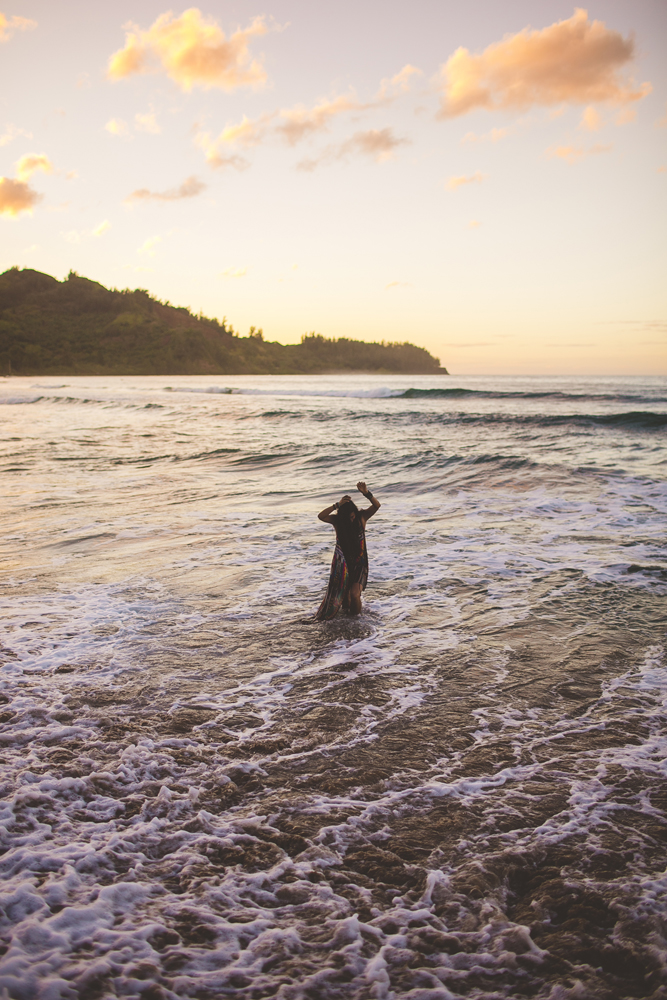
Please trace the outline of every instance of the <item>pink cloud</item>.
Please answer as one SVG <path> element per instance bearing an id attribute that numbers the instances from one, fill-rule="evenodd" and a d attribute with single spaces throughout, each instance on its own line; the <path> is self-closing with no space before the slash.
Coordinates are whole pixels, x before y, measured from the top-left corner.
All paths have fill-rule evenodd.
<path id="1" fill-rule="evenodd" d="M 634 41 L 608 29 L 602 21 L 589 21 L 587 11 L 577 8 L 572 17 L 540 30 L 525 29 L 488 46 L 481 54 L 471 54 L 466 48 L 458 48 L 441 69 L 443 92 L 440 118 L 454 117 L 478 109 L 506 109 L 556 105 L 607 102 L 622 104 L 638 100 L 647 95 L 652 89 L 648 82 L 638 86 L 633 81 L 621 78 L 620 71 L 634 58 Z"/>
<path id="2" fill-rule="evenodd" d="M 118 80 L 137 74 L 164 71 L 182 90 L 189 92 L 196 86 L 206 89 L 217 87 L 230 92 L 242 87 L 260 87 L 266 82 L 267 75 L 261 63 L 250 55 L 249 44 L 252 38 L 265 34 L 268 30 L 264 18 L 255 18 L 247 28 L 237 31 L 228 38 L 215 21 L 206 21 L 198 8 L 191 8 L 176 18 L 169 12 L 160 15 L 146 32 L 133 24 L 127 25 L 126 45 L 111 56 L 108 67 L 108 78 Z"/>
<path id="3" fill-rule="evenodd" d="M 189 198 L 197 196 L 206 189 L 206 185 L 195 177 L 191 175 L 181 184 L 177 188 L 173 188 L 163 192 L 153 192 L 146 188 L 135 190 L 125 199 L 125 203 L 128 204 L 138 201 L 149 201 L 170 202 Z"/>

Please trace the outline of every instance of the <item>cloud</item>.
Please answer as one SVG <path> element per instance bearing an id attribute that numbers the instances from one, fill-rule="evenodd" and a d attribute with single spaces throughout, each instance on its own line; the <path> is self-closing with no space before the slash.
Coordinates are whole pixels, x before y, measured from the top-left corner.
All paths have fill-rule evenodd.
<path id="1" fill-rule="evenodd" d="M 385 290 L 390 290 L 395 288 L 406 287 L 412 287 L 411 283 L 395 281 L 393 281 L 385 285 Z"/>
<path id="2" fill-rule="evenodd" d="M 446 185 L 447 190 L 453 191 L 464 185 L 474 183 L 481 183 L 485 176 L 480 171 L 476 171 L 473 175 L 459 175 L 448 178 Z"/>
<path id="3" fill-rule="evenodd" d="M 229 267 L 221 272 L 221 277 L 234 278 L 241 278 L 246 276 L 247 272 L 247 267 Z"/>
<path id="4" fill-rule="evenodd" d="M 284 122 L 277 126 L 276 130 L 289 145 L 293 145 L 316 132 L 326 129 L 330 120 L 341 113 L 364 110 L 370 106 L 362 104 L 353 96 L 340 96 L 331 100 L 324 100 L 309 110 L 302 106 L 298 106 L 292 109 L 284 109 L 279 113 Z"/>
<path id="5" fill-rule="evenodd" d="M 473 229 L 479 228 L 481 224 L 478 220 L 471 220 L 469 224 L 468 223 L 468 228 Z"/>
<path id="6" fill-rule="evenodd" d="M 26 181 L 37 171 L 41 171 L 45 173 L 52 173 L 54 169 L 52 164 L 46 154 L 27 154 L 21 157 L 15 164 L 16 174 L 19 181 Z"/>
<path id="7" fill-rule="evenodd" d="M 151 111 L 144 114 L 136 113 L 134 117 L 134 127 L 136 131 L 157 134 L 161 133 L 161 128 L 157 120 L 155 113 Z M 125 120 L 117 118 L 113 118 L 108 121 L 104 127 L 110 134 L 118 136 L 129 136 L 130 132 L 129 126 Z"/>
<path id="8" fill-rule="evenodd" d="M 137 74 L 163 71 L 184 91 L 189 92 L 196 86 L 206 89 L 217 87 L 230 92 L 242 87 L 260 87 L 266 82 L 267 75 L 261 63 L 251 56 L 248 45 L 252 37 L 264 35 L 268 30 L 264 18 L 257 16 L 246 29 L 239 30 L 227 38 L 216 22 L 204 20 L 199 9 L 191 8 L 175 19 L 170 11 L 160 15 L 148 30 L 144 31 L 134 24 L 126 25 L 126 44 L 110 57 L 107 76 L 112 80 L 119 80 Z"/>
<path id="9" fill-rule="evenodd" d="M 137 250 L 138 253 L 145 253 L 151 257 L 155 256 L 155 252 L 154 248 L 158 243 L 162 242 L 162 238 L 157 235 L 152 237 L 147 238 L 142 245 Z"/>
<path id="10" fill-rule="evenodd" d="M 339 156 L 344 156 L 350 153 L 357 152 L 371 156 L 378 162 L 384 162 L 392 157 L 398 147 L 408 144 L 410 140 L 395 137 L 390 128 L 374 129 L 363 132 L 357 132 L 342 144 L 339 151 Z"/>
<path id="11" fill-rule="evenodd" d="M 61 232 L 60 236 L 61 235 L 67 242 L 75 244 L 79 244 L 86 235 L 86 232 L 79 232 L 75 230 L 72 230 L 67 232 Z"/>
<path id="12" fill-rule="evenodd" d="M 14 218 L 23 212 L 32 213 L 33 208 L 43 196 L 30 187 L 27 182 L 36 171 L 42 171 L 46 173 L 52 173 L 54 168 L 48 157 L 43 154 L 25 154 L 16 163 L 16 179 L 0 177 L 0 213 Z"/>
<path id="13" fill-rule="evenodd" d="M 226 155 L 219 151 L 219 147 L 223 142 L 222 135 L 215 139 L 211 137 L 210 133 L 198 133 L 195 137 L 195 144 L 204 151 L 207 163 L 214 169 L 228 167 L 232 167 L 238 170 L 244 170 L 249 166 L 249 162 L 242 157 L 234 154 Z"/>
<path id="14" fill-rule="evenodd" d="M 326 130 L 331 120 L 340 114 L 358 112 L 374 109 L 392 100 L 399 94 L 409 90 L 411 78 L 416 75 L 423 75 L 422 71 L 408 63 L 395 77 L 382 80 L 378 93 L 374 99 L 368 102 L 360 102 L 354 94 L 342 95 L 332 99 L 323 99 L 310 110 L 301 105 L 290 109 L 283 109 L 278 113 L 283 123 L 276 126 L 276 130 L 288 144 L 293 145 L 317 132 Z"/>
<path id="15" fill-rule="evenodd" d="M 238 143 L 247 146 L 257 145 L 261 140 L 263 136 L 263 120 L 253 121 L 249 119 L 244 115 L 240 124 L 228 126 L 223 130 L 220 137 L 220 141 L 232 144 Z"/>
<path id="16" fill-rule="evenodd" d="M 98 225 L 92 232 L 95 237 L 100 237 L 106 233 L 111 227 L 111 223 L 106 219 Z"/>
<path id="17" fill-rule="evenodd" d="M 152 112 L 144 114 L 137 113 L 135 116 L 135 127 L 138 131 L 142 131 L 154 134 L 159 134 L 161 130 L 154 113 Z"/>
<path id="18" fill-rule="evenodd" d="M 577 8 L 572 17 L 540 30 L 525 29 L 488 46 L 481 54 L 474 55 L 464 48 L 458 48 L 439 72 L 444 90 L 439 117 L 447 118 L 465 114 L 477 108 L 492 109 L 526 108 L 533 105 L 546 106 L 564 103 L 575 104 L 606 102 L 621 104 L 641 99 L 652 90 L 647 82 L 638 87 L 633 81 L 620 78 L 620 71 L 634 56 L 634 41 L 606 28 L 602 21 L 589 21 L 587 11 Z"/>
<path id="19" fill-rule="evenodd" d="M 20 128 L 18 128 L 12 124 L 7 124 L 5 133 L 0 136 L 0 147 L 7 145 L 13 141 L 16 138 L 20 136 L 31 139 L 33 138 L 32 134 Z"/>
<path id="20" fill-rule="evenodd" d="M 228 144 L 247 148 L 259 145 L 272 132 L 292 146 L 315 133 L 326 130 L 330 121 L 336 116 L 347 112 L 364 110 L 372 105 L 363 105 L 353 96 L 348 95 L 321 101 L 310 110 L 302 105 L 265 114 L 253 120 L 244 115 L 240 123 L 227 125 L 216 139 L 212 139 L 209 133 L 202 133 L 196 136 L 195 142 L 205 151 L 207 161 L 214 166 L 232 166 L 242 170 L 249 164 L 241 158 L 221 154 L 220 149 Z M 281 124 L 272 126 L 277 117 Z"/>
<path id="21" fill-rule="evenodd" d="M 399 72 L 392 77 L 382 80 L 376 99 L 381 101 L 395 96 L 400 93 L 405 93 L 409 91 L 411 85 L 411 81 L 414 76 L 423 76 L 423 72 L 410 64 L 406 64 Z"/>
<path id="22" fill-rule="evenodd" d="M 43 196 L 32 189 L 27 183 L 5 177 L 0 177 L 0 214 L 15 217 L 24 212 L 31 214 L 34 207 Z"/>
<path id="23" fill-rule="evenodd" d="M 156 201 L 166 202 L 179 200 L 197 196 L 205 189 L 207 185 L 198 180 L 195 176 L 189 176 L 178 188 L 173 188 L 163 192 L 152 192 L 146 188 L 134 190 L 125 200 L 125 204 L 129 204 L 135 201 L 147 201 L 151 200 Z"/>
<path id="24" fill-rule="evenodd" d="M 603 124 L 603 118 L 593 105 L 588 105 L 583 113 L 581 121 L 578 127 L 582 130 L 593 131 L 599 131 Z"/>
<path id="25" fill-rule="evenodd" d="M 587 156 L 608 152 L 613 148 L 612 144 L 605 145 L 599 144 L 587 149 L 582 147 L 564 146 L 566 145 L 550 147 L 546 152 L 547 158 L 557 158 L 565 160 L 571 164 Z"/>
<path id="26" fill-rule="evenodd" d="M 215 166 L 232 166 L 239 170 L 249 166 L 248 161 L 236 156 L 225 155 L 221 150 L 226 146 L 238 146 L 248 148 L 260 145 L 270 136 L 277 136 L 292 147 L 320 132 L 327 131 L 331 123 L 337 116 L 362 112 L 378 108 L 394 100 L 398 95 L 407 91 L 414 75 L 422 75 L 422 71 L 407 63 L 395 76 L 382 80 L 379 92 L 371 101 L 361 102 L 354 93 L 323 99 L 310 108 L 303 104 L 266 113 L 253 120 L 244 115 L 240 123 L 228 124 L 216 139 L 207 132 L 201 132 L 195 136 L 195 143 L 204 150 L 208 164 Z M 364 141 L 353 137 L 352 144 L 328 148 L 322 157 L 299 164 L 302 169 L 312 169 L 324 159 L 337 159 L 354 150 L 354 146 Z M 391 155 L 391 150 L 385 139 L 384 154 Z M 394 145 L 402 144 L 408 140 L 393 140 Z"/>
<path id="27" fill-rule="evenodd" d="M 249 147 L 258 145 L 265 136 L 270 122 L 275 117 L 275 113 L 268 113 L 253 121 L 244 115 L 240 123 L 226 126 L 215 142 L 216 146 L 223 144 L 238 145 Z"/>
<path id="28" fill-rule="evenodd" d="M 16 31 L 32 30 L 38 26 L 36 21 L 18 16 L 13 16 L 10 18 L 0 12 L 0 42 L 8 41 Z"/>
<path id="29" fill-rule="evenodd" d="M 487 141 L 496 142 L 506 137 L 511 131 L 507 128 L 492 128 L 489 132 L 479 135 L 473 132 L 469 132 L 465 134 L 461 141 L 462 144 L 473 142 Z"/>
<path id="30" fill-rule="evenodd" d="M 194 141 L 205 151 L 207 161 L 214 166 L 227 165 L 242 169 L 248 166 L 247 161 L 221 154 L 221 148 L 227 145 L 249 148 L 261 144 L 270 135 L 278 136 L 291 147 L 319 132 L 327 131 L 331 122 L 339 115 L 365 111 L 377 108 L 409 89 L 411 79 L 416 75 L 421 75 L 421 70 L 407 64 L 394 77 L 383 80 L 378 93 L 374 99 L 368 102 L 361 102 L 354 93 L 321 100 L 312 107 L 300 105 L 267 113 L 253 120 L 244 115 L 240 123 L 227 125 L 217 138 L 213 139 L 209 133 L 200 133 Z M 349 150 L 341 151 L 333 153 L 333 159 L 346 154 Z M 332 159 L 333 147 L 327 151 L 327 158 Z M 317 160 L 308 162 L 310 170 Z M 407 140 L 395 140 L 396 145 Z"/>
<path id="31" fill-rule="evenodd" d="M 396 148 L 409 143 L 407 139 L 395 137 L 390 127 L 378 130 L 359 131 L 355 133 L 341 144 L 328 146 L 324 151 L 321 156 L 314 159 L 304 160 L 297 164 L 297 169 L 308 172 L 313 171 L 320 165 L 346 158 L 350 155 L 360 154 L 372 157 L 379 163 L 392 159 Z"/>
<path id="32" fill-rule="evenodd" d="M 114 118 L 107 122 L 104 127 L 110 133 L 114 135 L 121 136 L 127 135 L 129 131 L 127 124 L 124 120 Z"/>

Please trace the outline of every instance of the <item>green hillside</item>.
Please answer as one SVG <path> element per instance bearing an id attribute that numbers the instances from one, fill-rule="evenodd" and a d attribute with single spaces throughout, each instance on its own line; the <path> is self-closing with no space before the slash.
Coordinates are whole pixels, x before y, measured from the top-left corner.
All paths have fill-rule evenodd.
<path id="1" fill-rule="evenodd" d="M 356 371 L 385 373 L 446 374 L 437 360 L 424 349 L 408 343 L 367 343 L 344 338 L 330 339 L 314 334 L 305 335 L 297 346 L 264 341 L 262 331 L 251 328 L 249 336 L 240 338 L 230 326 L 154 299 L 144 289 L 114 291 L 72 272 L 64 282 L 36 270 L 12 268 L 0 275 L 0 374 L 39 375 L 318 374 Z"/>

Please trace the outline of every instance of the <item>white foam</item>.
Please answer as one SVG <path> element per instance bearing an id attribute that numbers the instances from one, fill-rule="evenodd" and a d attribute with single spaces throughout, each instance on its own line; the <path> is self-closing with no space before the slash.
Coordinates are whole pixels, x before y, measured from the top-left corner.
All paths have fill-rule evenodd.
<path id="1" fill-rule="evenodd" d="M 535 452 L 546 443 L 505 438 L 511 457 L 534 448 L 532 464 L 517 470 L 471 461 L 498 444 L 435 426 L 377 425 L 354 384 L 348 394 L 355 421 L 330 430 L 322 420 L 264 422 L 241 393 L 216 403 L 223 386 L 159 412 L 139 407 L 163 398 L 164 381 L 85 382 L 70 391 L 98 396 L 105 407 L 49 406 L 11 413 L 21 443 L 7 443 L 8 459 L 27 465 L 15 480 L 5 475 L 4 545 L 15 565 L 13 586 L 4 591 L 0 685 L 4 697 L 1 918 L 10 948 L 0 961 L 0 992 L 49 1000 L 103 988 L 138 996 L 170 957 L 183 963 L 164 978 L 166 995 L 246 993 L 257 985 L 277 993 L 287 963 L 297 992 L 329 997 L 344 969 L 352 992 L 433 1000 L 478 990 L 480 975 L 508 975 L 521 966 L 539 996 L 541 951 L 524 925 L 508 920 L 504 889 L 485 889 L 479 901 L 456 892 L 456 879 L 468 863 L 482 872 L 505 858 L 538 858 L 559 845 L 581 845 L 581 857 L 603 855 L 606 833 L 627 837 L 619 820 L 620 804 L 638 818 L 628 870 L 594 889 L 613 891 L 617 911 L 657 929 L 667 888 L 662 873 L 646 869 L 655 847 L 641 825 L 661 822 L 662 812 L 650 792 L 664 786 L 665 669 L 657 644 L 638 657 L 645 631 L 633 609 L 651 605 L 662 584 L 650 568 L 661 565 L 667 494 L 659 481 L 611 472 L 570 471 Z M 572 648 L 597 614 L 588 597 L 617 598 L 630 663 L 606 667 L 600 696 L 574 711 L 555 697 L 537 703 L 512 681 L 517 633 L 545 642 L 540 622 L 572 602 Z M 314 514 L 364 473 L 384 504 L 368 527 L 371 577 L 361 618 L 306 625 L 326 586 L 334 535 Z M 400 821 L 428 824 L 432 811 L 451 806 L 477 818 L 451 844 L 414 864 L 425 872 L 425 890 L 379 887 L 343 868 L 359 850 L 391 850 Z M 447 734 L 383 772 L 383 739 L 413 725 L 416 733 L 454 705 L 465 740 L 451 743 Z M 458 953 L 436 948 L 427 968 L 413 939 L 422 927 L 458 937 Z M 557 788 L 562 800 L 543 820 L 530 818 L 539 783 Z M 286 817 L 314 833 L 289 856 L 281 847 Z M 279 458 L 285 466 L 198 458 L 221 447 L 238 447 L 240 458 Z M 641 735 L 615 742 L 597 738 L 630 727 Z M 290 414 L 316 412 L 312 397 L 290 405 Z M 166 455 L 152 470 L 122 467 Z M 396 393 L 390 379 L 362 392 Z M 346 781 L 350 760 L 362 761 L 357 779 Z M 194 712 L 188 732 L 179 732 L 178 718 Z M 366 781 L 365 759 L 378 763 L 373 780 Z M 155 943 L 178 928 L 178 944 Z M 189 941 L 187 928 L 198 921 L 204 930 Z M 665 961 L 657 935 L 653 960 Z M 233 386 L 258 391 L 268 382 Z"/>
<path id="2" fill-rule="evenodd" d="M 169 386 L 163 387 L 165 392 L 191 393 L 221 395 L 276 396 L 299 397 L 340 398 L 377 399 L 402 397 L 406 389 L 394 389 L 387 387 L 378 387 L 371 389 L 318 389 L 300 389 L 287 385 L 276 385 L 270 389 L 262 389 L 236 386 L 232 387 L 215 386 L 197 387 L 179 386 L 175 387 Z"/>

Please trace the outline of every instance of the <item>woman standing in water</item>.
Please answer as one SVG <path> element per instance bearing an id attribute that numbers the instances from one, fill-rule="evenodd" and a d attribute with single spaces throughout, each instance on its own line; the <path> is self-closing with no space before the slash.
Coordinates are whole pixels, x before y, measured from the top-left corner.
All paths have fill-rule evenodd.
<path id="1" fill-rule="evenodd" d="M 368 561 L 365 536 L 365 523 L 382 505 L 368 489 L 365 482 L 360 481 L 356 487 L 372 505 L 360 511 L 349 495 L 344 495 L 340 501 L 326 508 L 317 515 L 320 520 L 333 525 L 336 532 L 336 543 L 326 595 L 315 617 L 319 621 L 334 618 L 341 606 L 355 616 L 361 612 L 361 592 L 365 589 L 368 577 Z"/>

